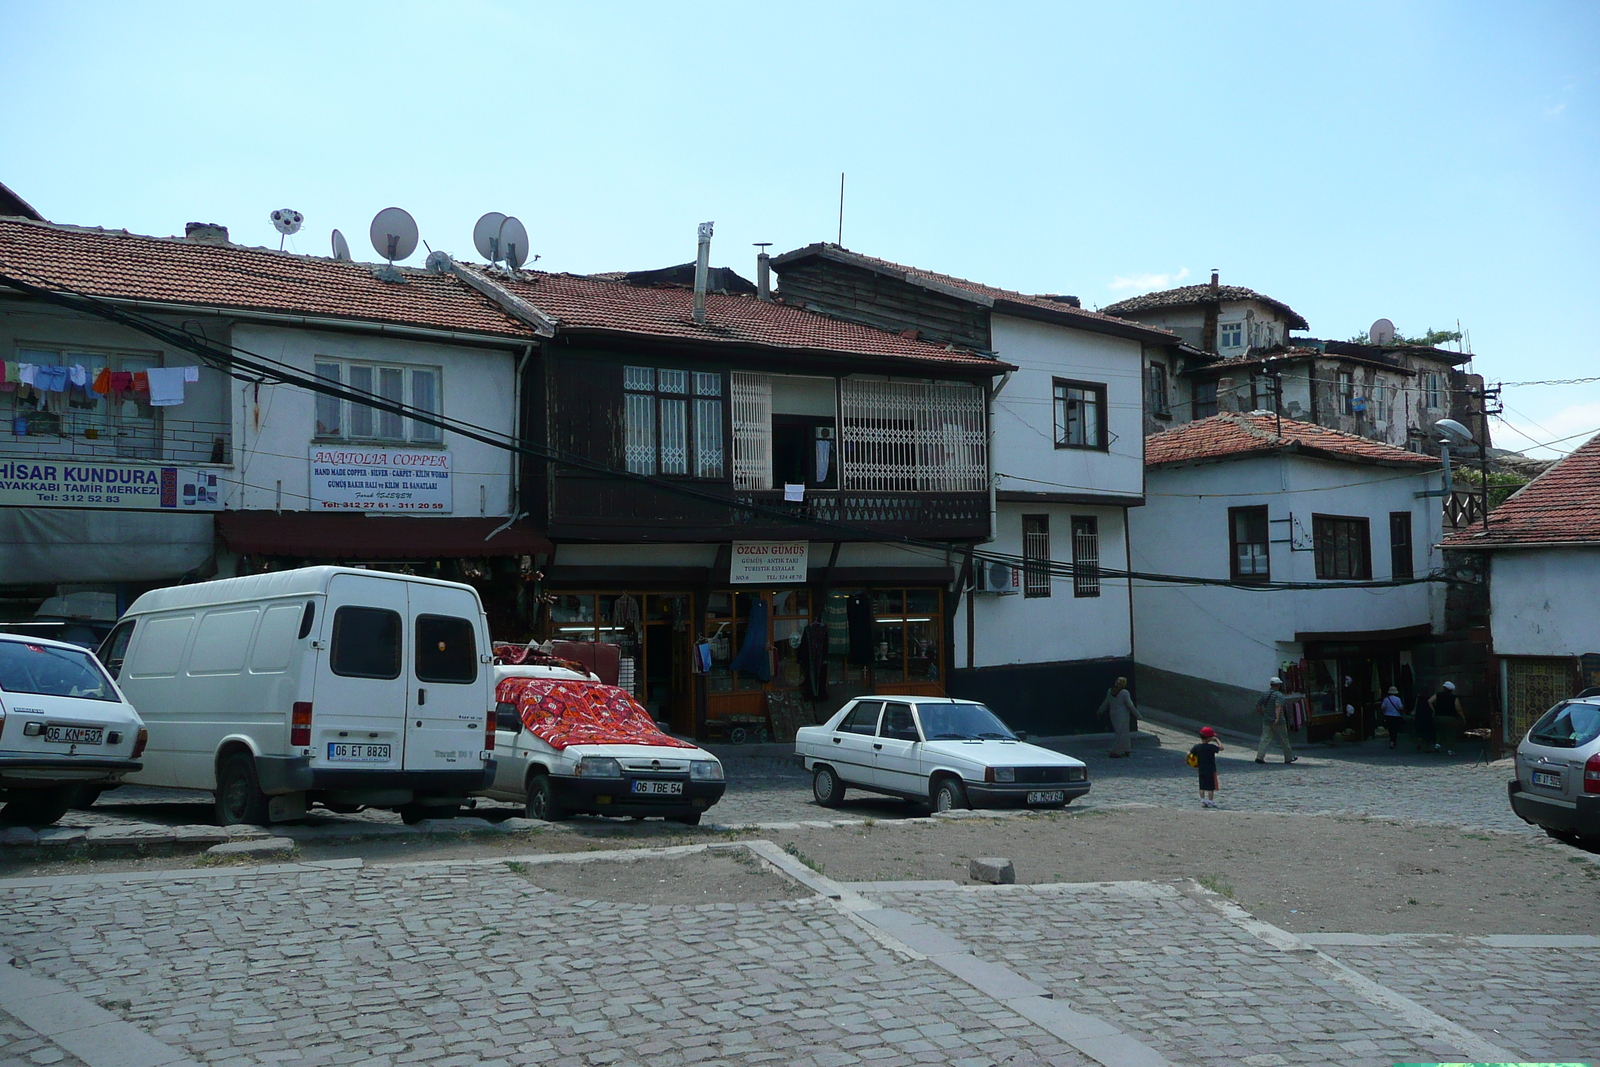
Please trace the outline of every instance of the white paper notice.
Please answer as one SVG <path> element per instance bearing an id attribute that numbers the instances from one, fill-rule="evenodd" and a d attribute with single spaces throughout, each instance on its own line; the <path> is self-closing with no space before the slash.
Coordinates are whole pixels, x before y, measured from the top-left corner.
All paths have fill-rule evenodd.
<path id="1" fill-rule="evenodd" d="M 804 498 L 805 485 L 802 483 L 798 484 L 794 483 L 785 483 L 784 490 L 784 498 L 785 502 L 802 502 Z"/>

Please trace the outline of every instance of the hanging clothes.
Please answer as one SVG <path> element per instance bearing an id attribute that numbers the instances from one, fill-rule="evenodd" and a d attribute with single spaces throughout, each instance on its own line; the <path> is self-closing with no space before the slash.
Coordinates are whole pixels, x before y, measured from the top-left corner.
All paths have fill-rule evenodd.
<path id="1" fill-rule="evenodd" d="M 873 664 L 873 614 L 870 595 L 858 593 L 849 598 L 847 606 L 849 640 L 848 663 L 857 666 L 867 666 Z"/>
<path id="2" fill-rule="evenodd" d="M 823 611 L 823 620 L 828 630 L 828 651 L 830 655 L 845 655 L 849 649 L 849 632 L 847 610 L 847 597 L 840 595 L 831 595 L 827 598 Z"/>
<path id="3" fill-rule="evenodd" d="M 611 624 L 622 629 L 632 641 L 638 642 L 642 636 L 642 613 L 638 600 L 627 594 L 619 595 L 611 608 Z"/>
<path id="4" fill-rule="evenodd" d="M 182 405 L 185 400 L 184 378 L 185 370 L 181 367 L 152 368 L 145 373 L 148 379 L 151 406 L 164 407 Z"/>
<path id="5" fill-rule="evenodd" d="M 746 637 L 740 652 L 730 665 L 732 669 L 752 675 L 763 682 L 771 681 L 772 673 L 771 656 L 768 649 L 768 625 L 767 606 L 763 600 L 754 600 L 746 627 Z"/>
<path id="6" fill-rule="evenodd" d="M 802 668 L 805 691 L 808 698 L 814 701 L 826 700 L 827 693 L 829 633 L 826 625 L 819 620 L 814 620 L 802 631 L 797 660 Z"/>

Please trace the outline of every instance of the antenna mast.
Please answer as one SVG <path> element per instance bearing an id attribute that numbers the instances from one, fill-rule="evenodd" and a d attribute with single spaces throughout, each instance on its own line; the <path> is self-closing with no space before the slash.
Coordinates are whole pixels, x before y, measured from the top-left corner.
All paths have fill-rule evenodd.
<path id="1" fill-rule="evenodd" d="M 842 225 L 844 206 L 845 180 L 845 172 L 841 172 L 839 200 L 838 232 L 837 243 L 842 248 Z"/>

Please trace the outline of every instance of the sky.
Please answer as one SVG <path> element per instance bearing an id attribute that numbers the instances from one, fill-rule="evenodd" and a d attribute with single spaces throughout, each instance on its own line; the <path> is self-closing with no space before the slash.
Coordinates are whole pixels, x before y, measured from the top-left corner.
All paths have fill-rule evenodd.
<path id="1" fill-rule="evenodd" d="M 753 277 L 757 240 L 778 252 L 839 237 L 840 173 L 845 173 L 843 244 L 859 252 L 1025 292 L 1072 293 L 1097 308 L 1140 292 L 1221 277 L 1292 305 L 1320 338 L 1349 339 L 1386 316 L 1406 335 L 1459 326 L 1470 335 L 1474 370 L 1503 383 L 1600 377 L 1600 299 L 1600 3 L 1066 3 L 547 4 L 454 0 L 450 3 L 97 3 L 0 0 L 0 179 L 52 221 L 170 236 L 191 220 L 225 224 L 235 242 L 278 247 L 269 212 L 290 206 L 306 216 L 289 249 L 326 256 L 336 226 L 361 260 L 375 260 L 366 232 L 375 212 L 395 204 L 412 213 L 428 246 L 472 259 L 472 224 L 488 210 L 521 218 L 541 269 L 581 272 L 660 267 L 693 259 L 698 222 L 716 222 L 712 261 Z M 1573 385 L 1508 385 L 1494 443 L 1549 457 L 1600 431 L 1600 381 Z"/>

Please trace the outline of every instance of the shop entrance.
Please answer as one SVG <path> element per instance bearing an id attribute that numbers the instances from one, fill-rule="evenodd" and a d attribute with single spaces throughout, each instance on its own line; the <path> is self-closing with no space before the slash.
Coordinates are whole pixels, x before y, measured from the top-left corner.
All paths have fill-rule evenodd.
<path id="1" fill-rule="evenodd" d="M 694 695 L 691 669 L 692 639 L 692 596 L 688 593 L 582 593 L 557 593 L 549 611 L 548 639 L 575 641 L 597 641 L 618 646 L 621 662 L 619 686 L 629 691 L 659 721 L 669 723 L 673 731 L 692 735 L 694 728 Z"/>

